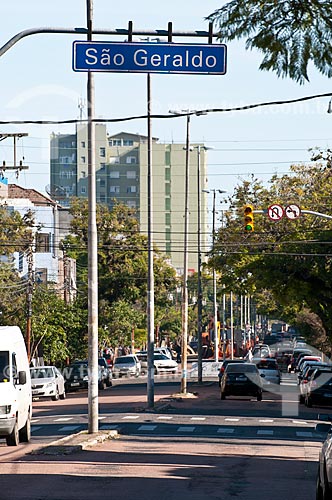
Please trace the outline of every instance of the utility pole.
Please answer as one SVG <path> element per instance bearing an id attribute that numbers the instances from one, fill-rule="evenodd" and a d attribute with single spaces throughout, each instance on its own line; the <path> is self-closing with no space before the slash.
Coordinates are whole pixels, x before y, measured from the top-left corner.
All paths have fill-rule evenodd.
<path id="1" fill-rule="evenodd" d="M 4 160 L 1 167 L 0 165 L 0 172 L 2 175 L 4 171 L 9 170 L 15 170 L 16 172 L 16 177 L 18 178 L 20 171 L 29 169 L 29 167 L 23 164 L 22 160 L 21 159 L 18 165 L 17 162 L 17 139 L 21 138 L 22 137 L 28 136 L 28 134 L 26 133 L 0 133 L 0 141 L 2 141 L 8 138 L 13 138 L 13 165 L 6 165 L 5 161 Z"/>
<path id="2" fill-rule="evenodd" d="M 29 364 L 31 359 L 31 333 L 32 311 L 32 300 L 34 280 L 33 271 L 33 253 L 32 244 L 30 244 L 27 253 L 28 276 L 27 291 L 27 311 L 26 334 L 26 341 L 27 353 Z"/>
<path id="3" fill-rule="evenodd" d="M 99 411 L 98 404 L 98 270 L 97 266 L 98 260 L 97 234 L 96 215 L 96 193 L 95 140 L 95 127 L 94 123 L 95 105 L 94 76 L 93 72 L 88 72 L 87 83 L 88 119 L 88 361 L 89 371 L 88 398 L 88 430 L 89 434 L 98 432 L 98 415 Z M 87 0 L 87 26 L 88 32 L 87 37 L 88 41 L 92 41 L 93 0 Z"/>

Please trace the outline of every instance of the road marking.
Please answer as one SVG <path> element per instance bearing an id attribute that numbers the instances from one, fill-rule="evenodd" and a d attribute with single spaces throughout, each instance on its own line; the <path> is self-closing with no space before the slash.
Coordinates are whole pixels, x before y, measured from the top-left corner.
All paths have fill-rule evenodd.
<path id="1" fill-rule="evenodd" d="M 119 426 L 115 424 L 114 425 L 110 424 L 102 424 L 100 427 L 101 430 L 110 430 L 117 429 Z"/>
<path id="2" fill-rule="evenodd" d="M 230 421 L 237 422 L 241 419 L 237 418 L 225 418 L 225 421 Z"/>
<path id="3" fill-rule="evenodd" d="M 296 434 L 299 437 L 312 437 L 313 435 L 313 433 L 311 432 L 305 432 L 297 431 Z"/>
<path id="4" fill-rule="evenodd" d="M 62 422 L 69 421 L 73 419 L 72 417 L 65 417 L 61 418 L 58 418 L 53 421 L 55 422 Z"/>
<path id="5" fill-rule="evenodd" d="M 130 419 L 132 420 L 137 419 L 140 417 L 138 416 L 129 415 L 127 416 L 122 417 L 122 419 L 126 419 L 130 420 Z"/>
<path id="6" fill-rule="evenodd" d="M 72 431 L 77 429 L 81 427 L 80 425 L 69 425 L 62 427 L 58 430 L 61 431 Z"/>
<path id="7" fill-rule="evenodd" d="M 292 420 L 293 423 L 296 424 L 306 424 L 307 426 L 308 422 L 304 421 L 296 420 Z"/>
<path id="8" fill-rule="evenodd" d="M 103 420 L 107 417 L 103 416 L 100 416 L 99 415 L 98 420 Z"/>
<path id="9" fill-rule="evenodd" d="M 178 426 L 177 432 L 193 432 L 195 430 L 195 426 L 180 426 L 179 428 Z"/>
<path id="10" fill-rule="evenodd" d="M 204 421 L 207 419 L 204 417 L 192 417 L 191 420 L 198 421 Z"/>
<path id="11" fill-rule="evenodd" d="M 43 428 L 41 427 L 43 426 L 36 426 L 32 425 L 31 431 L 32 433 L 37 431 Z"/>
<path id="12" fill-rule="evenodd" d="M 169 420 L 173 419 L 173 417 L 169 416 L 160 416 L 159 415 L 158 420 Z"/>
<path id="13" fill-rule="evenodd" d="M 275 421 L 272 419 L 262 419 L 260 420 L 259 421 L 259 422 L 264 423 L 271 423 Z"/>
<path id="14" fill-rule="evenodd" d="M 156 430 L 154 429 L 158 426 L 154 425 L 141 425 L 138 429 L 138 431 L 151 431 Z"/>
<path id="15" fill-rule="evenodd" d="M 217 432 L 220 433 L 227 433 L 229 434 L 234 432 L 234 428 L 219 428 Z"/>
<path id="16" fill-rule="evenodd" d="M 36 423 L 40 421 L 40 419 L 38 418 L 35 419 L 34 417 L 31 422 L 32 423 Z"/>
<path id="17" fill-rule="evenodd" d="M 257 433 L 257 435 L 273 435 L 274 433 L 274 431 L 272 430 L 258 430 Z"/>

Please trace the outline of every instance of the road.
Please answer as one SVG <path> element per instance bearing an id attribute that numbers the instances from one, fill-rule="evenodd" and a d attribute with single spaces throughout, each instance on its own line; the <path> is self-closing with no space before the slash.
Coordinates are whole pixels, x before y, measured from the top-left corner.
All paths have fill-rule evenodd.
<path id="1" fill-rule="evenodd" d="M 0 499 L 53 500 L 96 498 L 96 488 L 100 497 L 123 499 L 133 496 L 148 500 L 157 498 L 201 500 L 218 498 L 225 500 L 237 498 L 246 500 L 281 499 L 314 499 L 317 458 L 323 437 L 315 431 L 318 413 L 331 413 L 331 409 L 309 408 L 297 404 L 294 376 L 284 375 L 280 394 L 264 392 L 263 401 L 258 402 L 252 398 L 228 398 L 224 401 L 220 400 L 218 388 L 215 382 L 201 386 L 189 384 L 189 391 L 198 391 L 196 397 L 181 400 L 169 396 L 179 391 L 179 383 L 164 376 L 156 378 L 155 394 L 156 406 L 155 411 L 148 411 L 146 403 L 146 380 L 115 381 L 113 387 L 100 392 L 100 429 L 117 429 L 120 439 L 109 441 L 71 456 L 52 457 L 27 453 L 41 445 L 68 434 L 87 429 L 87 394 L 83 392 L 68 395 L 67 400 L 55 402 L 37 401 L 34 405 L 32 443 L 15 449 L 6 447 L 0 440 L 0 479 Z"/>

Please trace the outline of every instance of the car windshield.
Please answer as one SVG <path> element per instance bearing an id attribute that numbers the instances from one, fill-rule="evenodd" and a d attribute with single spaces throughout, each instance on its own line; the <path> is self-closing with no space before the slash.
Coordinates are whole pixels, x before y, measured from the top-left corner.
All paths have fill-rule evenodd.
<path id="1" fill-rule="evenodd" d="M 133 364 L 134 362 L 134 358 L 130 357 L 120 357 L 115 360 L 115 364 Z"/>
<path id="2" fill-rule="evenodd" d="M 237 363 L 233 363 L 235 364 L 228 364 L 226 368 L 226 372 L 229 373 L 246 373 L 250 372 L 254 373 L 258 371 L 255 364 Z"/>
<path id="3" fill-rule="evenodd" d="M 9 378 L 9 352 L 7 351 L 0 351 L 0 382 L 8 382 Z"/>
<path id="4" fill-rule="evenodd" d="M 155 354 L 154 356 L 154 360 L 169 360 L 169 359 L 166 355 L 160 354 Z"/>
<path id="5" fill-rule="evenodd" d="M 277 368 L 276 363 L 272 360 L 262 360 L 256 365 L 258 369 L 271 370 L 277 370 Z"/>
<path id="6" fill-rule="evenodd" d="M 32 380 L 33 379 L 37 379 L 52 378 L 54 377 L 54 373 L 52 368 L 50 367 L 41 367 L 39 368 L 31 369 L 30 371 Z"/>

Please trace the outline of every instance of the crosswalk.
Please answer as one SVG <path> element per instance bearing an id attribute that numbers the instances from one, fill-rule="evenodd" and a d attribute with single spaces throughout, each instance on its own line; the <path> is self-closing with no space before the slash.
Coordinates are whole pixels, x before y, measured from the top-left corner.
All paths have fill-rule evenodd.
<path id="1" fill-rule="evenodd" d="M 260 438 L 315 440 L 322 441 L 322 436 L 315 429 L 315 422 L 297 419 L 241 417 L 221 417 L 215 418 L 200 416 L 188 416 L 186 419 L 182 418 L 180 423 L 178 416 L 163 415 L 155 416 L 147 421 L 147 416 L 143 414 L 129 414 L 100 416 L 99 430 L 118 430 L 121 434 L 136 435 L 142 435 L 193 436 L 197 437 L 212 436 L 220 437 L 229 436 L 241 438 L 245 437 Z M 58 416 L 52 419 L 34 418 L 32 422 L 32 436 L 41 436 L 51 426 L 55 435 L 63 435 L 80 432 L 87 429 L 87 416 L 62 417 Z"/>

